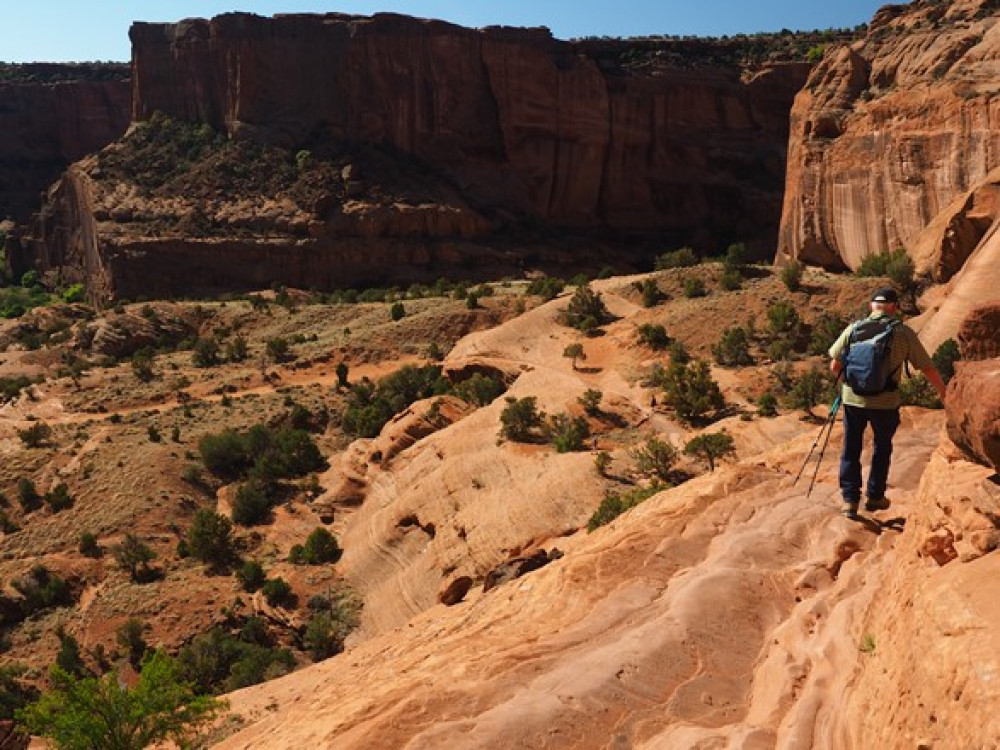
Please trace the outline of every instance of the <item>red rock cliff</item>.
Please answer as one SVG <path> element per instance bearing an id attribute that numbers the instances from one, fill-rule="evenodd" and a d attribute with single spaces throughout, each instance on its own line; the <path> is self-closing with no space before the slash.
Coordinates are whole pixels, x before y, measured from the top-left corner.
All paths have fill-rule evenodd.
<path id="1" fill-rule="evenodd" d="M 339 15 L 262 17 L 231 13 L 210 20 L 193 19 L 174 24 L 138 23 L 132 26 L 134 119 L 144 120 L 157 110 L 181 119 L 203 121 L 229 132 L 293 146 L 318 135 L 392 145 L 446 171 L 477 204 L 566 226 L 653 230 L 708 248 L 739 239 L 769 250 L 773 245 L 780 206 L 789 107 L 809 68 L 804 65 L 776 66 L 751 75 L 738 66 L 658 69 L 654 75 L 611 70 L 588 53 L 587 45 L 556 42 L 545 29 L 471 29 L 383 13 L 370 18 Z"/>
<path id="2" fill-rule="evenodd" d="M 864 41 L 830 50 L 797 97 L 792 111 L 786 189 L 779 241 L 779 259 L 796 258 L 834 268 L 857 268 L 865 256 L 902 247 L 912 250 L 917 237 L 952 201 L 979 185 L 1000 160 L 1000 105 L 995 75 L 1000 63 L 1000 31 L 995 14 L 1000 5 L 996 0 L 916 1 L 907 6 L 886 6 L 877 13 Z M 965 262 L 991 221 L 984 221 L 961 243 L 965 253 L 947 247 L 949 257 L 917 257 L 919 269 L 930 273 L 939 281 L 948 280 Z"/>
<path id="3" fill-rule="evenodd" d="M 4 136 L 0 141 L 0 221 L 7 217 L 21 222 L 38 209 L 41 194 L 71 162 L 101 148 L 122 135 L 129 122 L 131 102 L 127 67 L 123 65 L 38 65 L 4 66 L 0 82 L 0 131 Z"/>

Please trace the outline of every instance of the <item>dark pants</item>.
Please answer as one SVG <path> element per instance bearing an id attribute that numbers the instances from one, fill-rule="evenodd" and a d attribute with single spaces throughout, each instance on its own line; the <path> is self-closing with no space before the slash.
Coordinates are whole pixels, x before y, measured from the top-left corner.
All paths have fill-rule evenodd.
<path id="1" fill-rule="evenodd" d="M 871 425 L 874 438 L 873 452 L 867 486 L 867 497 L 873 499 L 884 498 L 891 458 L 893 438 L 900 421 L 899 409 L 871 409 L 844 404 L 843 409 L 844 440 L 839 477 L 841 492 L 845 502 L 857 503 L 860 499 L 862 484 L 861 456 L 864 432 L 867 425 Z"/>

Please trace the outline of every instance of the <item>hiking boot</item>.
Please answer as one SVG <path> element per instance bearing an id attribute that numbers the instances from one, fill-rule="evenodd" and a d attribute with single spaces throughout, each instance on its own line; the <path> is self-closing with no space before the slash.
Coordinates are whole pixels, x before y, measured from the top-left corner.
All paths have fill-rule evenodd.
<path id="1" fill-rule="evenodd" d="M 842 507 L 842 512 L 844 516 L 850 519 L 855 519 L 857 518 L 859 502 L 855 501 L 845 500 Z"/>
<path id="2" fill-rule="evenodd" d="M 887 498 L 884 497 L 880 498 L 867 498 L 864 506 L 866 511 L 873 512 L 888 509 L 891 504 Z"/>

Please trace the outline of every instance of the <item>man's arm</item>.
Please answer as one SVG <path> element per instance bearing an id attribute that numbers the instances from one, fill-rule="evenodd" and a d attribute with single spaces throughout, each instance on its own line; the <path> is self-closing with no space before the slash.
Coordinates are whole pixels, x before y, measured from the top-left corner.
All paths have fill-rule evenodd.
<path id="1" fill-rule="evenodd" d="M 839 358 L 833 358 L 830 362 L 829 368 L 831 372 L 835 377 L 839 377 L 841 372 L 843 368 L 843 364 Z"/>
<path id="2" fill-rule="evenodd" d="M 941 375 L 934 365 L 932 364 L 926 367 L 920 369 L 927 379 L 934 387 L 938 393 L 941 403 L 945 403 L 946 386 Z"/>

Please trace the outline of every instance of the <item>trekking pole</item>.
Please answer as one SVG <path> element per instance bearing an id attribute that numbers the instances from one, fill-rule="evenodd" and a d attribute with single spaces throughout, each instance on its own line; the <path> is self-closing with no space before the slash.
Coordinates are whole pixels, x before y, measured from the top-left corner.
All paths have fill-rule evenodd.
<path id="1" fill-rule="evenodd" d="M 793 486 L 797 483 L 814 452 L 817 446 L 823 438 L 824 433 L 828 430 L 832 431 L 832 424 L 834 420 L 840 404 L 840 395 L 838 394 L 830 408 L 828 416 L 802 464 L 793 482 Z"/>
<path id="2" fill-rule="evenodd" d="M 807 493 L 806 497 L 809 497 L 814 486 L 827 444 L 832 433 L 833 425 L 835 424 L 837 411 L 839 410 L 841 399 L 839 394 L 835 399 L 831 408 L 830 415 L 827 423 L 829 427 L 818 458 L 816 463 L 816 467 L 813 474 Z"/>

